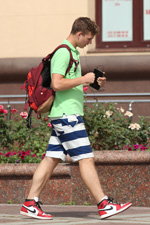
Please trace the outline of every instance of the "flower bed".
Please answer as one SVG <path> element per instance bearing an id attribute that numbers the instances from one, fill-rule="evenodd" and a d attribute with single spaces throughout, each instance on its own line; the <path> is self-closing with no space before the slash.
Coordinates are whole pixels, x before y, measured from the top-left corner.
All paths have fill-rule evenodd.
<path id="1" fill-rule="evenodd" d="M 88 134 L 91 142 L 91 144 L 94 150 L 115 150 L 144 151 L 150 151 L 149 143 L 150 137 L 150 118 L 143 117 L 139 117 L 138 121 L 135 122 L 133 113 L 129 111 L 125 111 L 122 107 L 119 107 L 115 104 L 98 104 L 90 106 L 85 106 L 85 116 L 84 116 Z M 0 141 L 1 145 L 0 152 L 0 163 L 39 163 L 44 156 L 45 151 L 51 131 L 51 124 L 49 123 L 47 115 L 45 115 L 39 120 L 33 115 L 33 126 L 30 130 L 26 125 L 27 112 L 17 112 L 17 110 L 12 108 L 9 112 L 1 105 L 0 108 Z"/>

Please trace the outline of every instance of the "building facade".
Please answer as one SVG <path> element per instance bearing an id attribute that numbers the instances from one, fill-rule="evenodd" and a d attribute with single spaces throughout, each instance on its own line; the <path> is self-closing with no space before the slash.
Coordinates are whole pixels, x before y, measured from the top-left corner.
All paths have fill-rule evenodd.
<path id="1" fill-rule="evenodd" d="M 92 44 L 85 48 L 80 50 L 82 67 L 83 74 L 94 69 L 96 67 L 105 70 L 108 81 L 104 93 L 149 93 L 150 81 L 150 0 L 60 0 L 10 0 L 0 1 L 0 26 L 1 30 L 0 35 L 0 77 L 1 83 L 0 90 L 0 94 L 21 94 L 20 85 L 24 80 L 27 72 L 30 68 L 38 63 L 40 59 L 49 53 L 67 37 L 71 29 L 71 25 L 75 19 L 81 16 L 87 16 L 95 20 L 100 27 L 100 32 L 94 40 Z M 142 114 L 149 115 L 150 111 L 149 102 L 145 103 L 140 103 L 136 109 Z M 140 99 L 149 99 L 149 96 L 145 96 Z"/>

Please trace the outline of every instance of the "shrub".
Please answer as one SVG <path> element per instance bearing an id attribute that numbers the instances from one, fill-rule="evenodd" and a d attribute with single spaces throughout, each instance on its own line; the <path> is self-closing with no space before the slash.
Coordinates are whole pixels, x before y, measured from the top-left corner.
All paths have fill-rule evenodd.
<path id="1" fill-rule="evenodd" d="M 39 162 L 44 155 L 48 142 L 51 130 L 50 124 L 47 117 L 45 117 L 39 120 L 35 117 L 33 117 L 33 126 L 31 129 L 27 128 L 26 123 L 26 118 L 25 113 L 20 113 L 21 116 L 15 113 L 16 114 L 13 113 L 12 117 L 14 117 L 10 120 L 6 120 L 6 113 L 2 112 L 0 114 L 0 121 L 1 125 L 0 127 L 1 132 L 0 141 L 1 145 L 0 150 L 0 162 Z"/>
<path id="2" fill-rule="evenodd" d="M 85 112 L 85 122 L 87 130 L 93 149 L 98 150 L 115 150 L 122 149 L 126 146 L 140 145 L 147 146 L 150 139 L 150 118 L 143 117 L 139 117 L 138 122 L 132 122 L 133 118 L 133 113 L 129 111 L 125 111 L 122 107 L 118 108 L 116 104 L 105 104 L 96 104 L 91 107 L 86 107 Z"/>

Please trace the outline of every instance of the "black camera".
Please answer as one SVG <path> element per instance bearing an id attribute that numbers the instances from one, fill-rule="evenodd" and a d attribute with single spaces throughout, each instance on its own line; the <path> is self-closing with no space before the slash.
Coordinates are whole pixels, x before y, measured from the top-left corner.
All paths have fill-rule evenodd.
<path id="1" fill-rule="evenodd" d="M 95 71 L 93 71 L 95 75 L 95 78 L 94 83 L 91 83 L 90 86 L 95 89 L 98 90 L 100 89 L 100 85 L 98 84 L 97 79 L 100 77 L 104 77 L 104 72 L 100 70 L 96 69 L 93 70 Z"/>

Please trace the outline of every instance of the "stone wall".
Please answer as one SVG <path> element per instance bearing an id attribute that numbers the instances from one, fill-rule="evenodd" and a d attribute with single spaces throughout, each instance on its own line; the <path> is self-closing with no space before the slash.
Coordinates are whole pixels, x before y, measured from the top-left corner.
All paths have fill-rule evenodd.
<path id="1" fill-rule="evenodd" d="M 106 194 L 113 197 L 118 201 L 122 202 L 131 201 L 134 206 L 141 206 L 150 207 L 150 178 L 150 152 L 142 152 L 116 151 L 100 151 L 95 152 L 95 159 L 96 165 L 101 182 L 103 188 Z M 95 204 L 93 197 L 92 197 L 82 181 L 79 172 L 78 164 L 69 162 L 59 164 L 55 170 L 52 177 L 48 182 L 41 195 L 41 200 L 45 204 L 63 204 L 67 203 L 84 204 Z M 28 192 L 30 187 L 33 174 L 38 164 L 0 164 L 0 192 L 1 194 L 0 203 L 22 203 Z"/>

